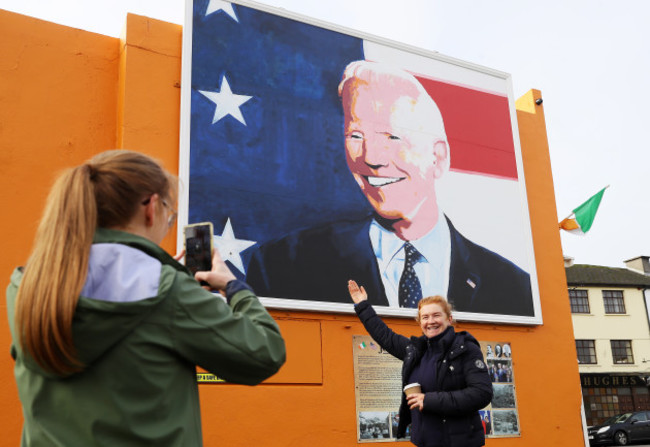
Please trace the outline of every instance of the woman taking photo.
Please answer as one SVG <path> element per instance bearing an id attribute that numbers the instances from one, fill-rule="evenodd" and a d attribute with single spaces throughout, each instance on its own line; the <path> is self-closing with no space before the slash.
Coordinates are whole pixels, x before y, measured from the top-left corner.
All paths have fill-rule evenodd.
<path id="1" fill-rule="evenodd" d="M 12 354 L 15 359 L 15 374 L 24 417 L 22 446 L 202 446 L 200 413 L 195 365 L 199 366 L 232 383 L 255 385 L 275 373 L 285 361 L 285 346 L 277 325 L 245 283 L 236 280 L 215 249 L 212 270 L 191 276 L 188 270 L 158 246 L 175 222 L 176 179 L 146 155 L 119 149 L 99 154 L 87 162 L 64 173 L 52 187 L 27 265 L 14 271 L 7 292 L 8 312 L 13 339 Z M 205 281 L 226 295 L 228 303 L 201 287 L 197 280 Z"/>
<path id="2" fill-rule="evenodd" d="M 455 332 L 452 326 L 451 308 L 447 301 L 439 296 L 422 298 L 419 303 L 417 320 L 423 333 L 421 337 L 406 337 L 395 333 L 379 318 L 367 300 L 367 295 L 363 287 L 359 287 L 355 281 L 350 280 L 348 286 L 351 297 L 355 304 L 355 311 L 368 332 L 381 347 L 395 357 L 403 361 L 402 384 L 419 383 L 422 392 L 410 394 L 407 398 L 403 392 L 399 415 L 398 438 L 404 437 L 407 427 L 411 423 L 411 442 L 419 447 L 479 447 L 484 445 L 485 440 L 483 427 L 478 410 L 488 405 L 492 397 L 492 384 L 477 340 L 467 332 Z"/>

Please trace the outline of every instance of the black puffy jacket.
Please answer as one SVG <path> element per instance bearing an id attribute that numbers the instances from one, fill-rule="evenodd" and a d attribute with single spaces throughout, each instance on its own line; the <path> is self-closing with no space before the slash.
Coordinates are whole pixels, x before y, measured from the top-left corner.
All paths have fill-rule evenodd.
<path id="1" fill-rule="evenodd" d="M 432 435 L 431 430 L 442 426 L 442 438 L 446 447 L 479 447 L 485 444 L 484 431 L 478 411 L 488 405 L 492 398 L 492 384 L 477 340 L 467 332 L 455 332 L 452 327 L 439 341 L 442 345 L 442 353 L 437 363 L 437 391 L 425 393 L 422 424 L 418 433 L 411 433 L 412 442 L 419 447 L 427 447 L 432 446 L 433 439 L 441 437 Z M 405 386 L 409 377 L 427 349 L 427 340 L 425 336 L 409 338 L 395 333 L 379 318 L 372 307 L 366 300 L 355 306 L 355 310 L 367 331 L 380 346 L 392 355 L 403 361 L 402 381 Z M 403 392 L 399 415 L 398 437 L 403 437 L 411 420 L 411 412 L 407 405 Z"/>

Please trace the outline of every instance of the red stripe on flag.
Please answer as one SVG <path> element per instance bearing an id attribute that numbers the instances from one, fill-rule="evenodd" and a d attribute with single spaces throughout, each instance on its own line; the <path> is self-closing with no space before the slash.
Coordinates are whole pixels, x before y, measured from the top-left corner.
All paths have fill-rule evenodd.
<path id="1" fill-rule="evenodd" d="M 476 90 L 418 76 L 419 80 L 441 110 L 451 150 L 451 170 L 469 172 L 511 179 L 518 179 L 516 164 L 508 98 L 504 96 Z"/>

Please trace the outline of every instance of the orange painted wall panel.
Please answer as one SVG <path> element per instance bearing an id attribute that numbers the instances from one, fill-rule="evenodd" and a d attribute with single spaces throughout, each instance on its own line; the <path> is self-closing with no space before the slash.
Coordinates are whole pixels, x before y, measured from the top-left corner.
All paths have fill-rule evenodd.
<path id="1" fill-rule="evenodd" d="M 117 139 L 117 147 L 125 149 L 137 150 L 158 158 L 170 172 L 177 173 L 179 164 L 179 125 L 182 27 L 129 13 L 120 41 L 119 82 L 119 107 L 115 112 L 118 120 Z M 162 243 L 163 248 L 175 254 L 175 226 Z"/>
<path id="2" fill-rule="evenodd" d="M 318 319 L 313 320 L 303 319 L 299 320 L 283 317 L 275 313 L 274 317 L 279 325 L 282 334 L 286 341 L 286 347 L 288 353 L 286 363 L 277 374 L 268 379 L 265 383 L 290 384 L 315 384 L 322 385 L 323 381 L 322 344 L 322 332 L 321 323 Z"/>
<path id="3" fill-rule="evenodd" d="M 0 275 L 6 282 L 13 267 L 25 261 L 46 194 L 57 169 L 74 165 L 102 150 L 118 147 L 140 150 L 157 157 L 174 173 L 178 168 L 181 44 L 182 27 L 129 14 L 124 38 L 116 39 L 64 27 L 0 10 L 0 196 L 4 214 L 0 224 L 4 254 L 0 261 Z M 205 446 L 357 446 L 351 336 L 366 334 L 355 316 L 309 312 L 273 311 L 287 339 L 289 363 L 263 386 L 251 387 L 226 384 L 200 385 Z M 544 324 L 536 327 L 458 323 L 458 329 L 471 331 L 479 340 L 499 340 L 512 342 L 521 438 L 488 439 L 487 446 L 512 446 L 583 445 L 580 416 L 580 387 L 556 213 L 543 109 L 533 103 L 540 93 L 532 90 L 517 102 L 520 135 L 534 241 Z M 18 445 L 20 437 L 21 414 L 12 373 L 13 363 L 8 355 L 0 355 L 0 394 L 3 400 L 0 417 L 5 445 Z M 386 322 L 403 335 L 418 334 L 418 325 L 412 320 L 390 318 Z M 0 349 L 9 349 L 9 337 L 4 300 L 0 300 Z M 175 241 L 172 235 L 162 245 L 173 254 Z"/>
<path id="4" fill-rule="evenodd" d="M 56 173 L 64 168 L 78 164 L 98 152 L 115 147 L 116 119 L 118 39 L 61 26 L 13 13 L 0 10 L 0 189 L 2 252 L 0 259 L 0 275 L 5 285 L 14 267 L 25 262 L 46 197 Z M 4 296 L 0 301 L 0 381 L 2 445 L 19 445 L 22 416 L 13 376 L 13 362 L 9 354 L 10 341 Z"/>
<path id="5" fill-rule="evenodd" d="M 285 342 L 288 355 L 285 363 L 279 372 L 265 381 L 264 384 L 323 385 L 323 367 L 321 353 L 322 341 L 320 320 L 296 319 L 274 313 L 274 317 L 279 326 Z M 208 383 L 217 386 L 224 386 L 224 383 Z M 198 373 L 206 373 L 205 369 L 199 368 Z"/>

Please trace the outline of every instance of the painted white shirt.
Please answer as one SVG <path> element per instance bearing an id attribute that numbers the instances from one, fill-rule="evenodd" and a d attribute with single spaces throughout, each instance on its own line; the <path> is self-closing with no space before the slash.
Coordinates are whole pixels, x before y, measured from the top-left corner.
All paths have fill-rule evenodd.
<path id="1" fill-rule="evenodd" d="M 422 256 L 414 267 L 421 285 L 423 297 L 434 295 L 447 296 L 449 280 L 449 272 L 451 256 L 451 244 L 449 228 L 446 219 L 443 214 L 439 213 L 440 218 L 434 228 L 422 238 L 409 241 L 418 251 Z M 399 281 L 404 268 L 405 252 L 403 247 L 405 242 L 392 232 L 385 229 L 380 224 L 373 220 L 369 230 L 369 234 L 373 250 L 376 256 L 381 277 L 390 307 L 399 307 L 398 294 Z"/>

